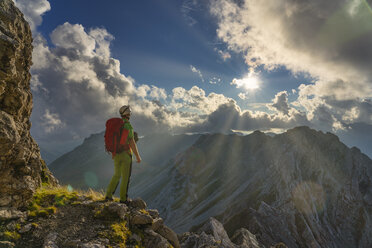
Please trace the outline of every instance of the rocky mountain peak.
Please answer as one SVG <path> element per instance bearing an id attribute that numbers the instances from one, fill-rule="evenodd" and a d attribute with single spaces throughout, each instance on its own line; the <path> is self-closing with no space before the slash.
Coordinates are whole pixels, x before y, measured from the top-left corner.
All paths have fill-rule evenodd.
<path id="1" fill-rule="evenodd" d="M 268 247 L 281 242 L 291 247 L 368 247 L 371 242 L 372 170 L 372 160 L 355 148 L 349 148 L 339 140 L 336 135 L 303 127 L 298 127 L 272 137 L 258 131 L 246 136 L 214 134 L 202 136 L 188 149 L 177 156 L 168 173 L 151 186 L 161 192 L 148 203 L 157 208 L 165 219 L 166 223 L 176 231 L 190 230 L 195 231 L 211 216 L 222 222 L 231 238 L 239 228 L 245 228 L 255 235 L 258 241 Z"/>
<path id="2" fill-rule="evenodd" d="M 12 0 L 0 0 L 0 145 L 0 169 L 1 173 L 0 180 L 0 207 L 12 207 L 18 209 L 26 206 L 35 191 L 42 183 L 56 184 L 57 182 L 49 172 L 44 162 L 40 156 L 39 147 L 30 135 L 30 116 L 32 109 L 32 96 L 30 88 L 30 80 L 31 76 L 29 71 L 32 63 L 32 36 L 29 25 L 25 20 L 22 13 L 16 8 Z"/>

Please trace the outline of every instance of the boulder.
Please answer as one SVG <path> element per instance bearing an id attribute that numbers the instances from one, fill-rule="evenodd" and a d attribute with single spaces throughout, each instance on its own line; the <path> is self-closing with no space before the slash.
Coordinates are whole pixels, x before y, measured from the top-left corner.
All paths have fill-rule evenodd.
<path id="1" fill-rule="evenodd" d="M 193 248 L 206 247 L 210 247 L 223 248 L 220 243 L 215 240 L 212 235 L 207 235 L 207 234 L 203 232 L 199 234 L 187 232 L 180 236 L 181 247 L 184 248 Z"/>
<path id="2" fill-rule="evenodd" d="M 162 226 L 164 225 L 163 219 L 161 218 L 157 218 L 153 220 L 152 227 L 153 230 L 156 231 Z"/>
<path id="3" fill-rule="evenodd" d="M 125 205 L 114 202 L 111 203 L 111 204 L 107 206 L 107 210 L 111 213 L 118 216 L 121 220 L 125 220 L 126 219 L 126 215 L 128 212 L 128 207 Z"/>
<path id="4" fill-rule="evenodd" d="M 170 243 L 163 237 L 159 234 L 155 232 L 151 229 L 148 228 L 144 230 L 144 236 L 143 243 L 144 247 L 159 248 L 168 248 L 170 247 Z"/>
<path id="5" fill-rule="evenodd" d="M 137 198 L 135 199 L 134 199 L 129 203 L 130 207 L 138 209 L 146 209 L 147 207 L 147 205 L 145 201 L 144 202 L 141 198 Z"/>
<path id="6" fill-rule="evenodd" d="M 245 248 L 257 248 L 262 247 L 257 240 L 255 235 L 254 235 L 244 228 L 241 228 L 236 231 L 231 239 L 231 241 L 235 244 Z"/>
<path id="7" fill-rule="evenodd" d="M 180 248 L 180 244 L 176 233 L 168 227 L 164 225 L 162 225 L 155 231 L 165 238 L 176 248 Z"/>
<path id="8" fill-rule="evenodd" d="M 153 220 L 151 216 L 150 215 L 138 212 L 131 217 L 130 221 L 131 225 L 143 225 L 152 224 L 153 222 Z"/>
<path id="9" fill-rule="evenodd" d="M 226 232 L 223 226 L 219 221 L 212 217 L 210 217 L 208 221 L 199 229 L 199 232 L 205 232 L 205 233 L 213 236 L 216 241 L 219 241 L 227 247 L 235 247 L 235 246 L 231 241 Z"/>

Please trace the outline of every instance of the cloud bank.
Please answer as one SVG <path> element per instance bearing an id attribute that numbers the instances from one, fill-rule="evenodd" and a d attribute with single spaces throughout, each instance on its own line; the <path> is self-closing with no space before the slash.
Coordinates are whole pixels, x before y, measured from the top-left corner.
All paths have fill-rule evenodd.
<path id="1" fill-rule="evenodd" d="M 206 94 L 204 90 L 196 86 L 188 90 L 181 87 L 175 87 L 169 95 L 165 90 L 154 85 L 137 84 L 134 79 L 120 72 L 120 61 L 111 57 L 110 45 L 114 38 L 105 28 L 93 28 L 87 31 L 81 24 L 73 24 L 66 22 L 55 29 L 50 35 L 52 44 L 48 45 L 43 37 L 39 35 L 34 39 L 34 47 L 31 85 L 34 97 L 34 108 L 32 116 L 32 122 L 43 128 L 33 129 L 33 135 L 40 141 L 54 139 L 64 140 L 79 139 L 88 136 L 92 133 L 104 130 L 105 120 L 111 117 L 118 116 L 118 109 L 125 104 L 131 104 L 134 113 L 133 121 L 138 131 L 143 134 L 154 132 L 176 131 L 181 132 L 188 129 L 193 125 L 201 123 L 206 117 L 220 106 L 233 100 L 222 95 L 214 93 Z"/>
<path id="2" fill-rule="evenodd" d="M 271 71 L 283 66 L 295 74 L 302 73 L 313 79 L 313 84 L 301 85 L 298 89 L 299 98 L 292 104 L 299 109 L 303 109 L 308 120 L 322 129 L 343 130 L 350 128 L 352 123 L 361 122 L 372 126 L 372 119 L 370 109 L 370 100 L 372 96 L 372 71 L 370 66 L 372 62 L 372 51 L 369 46 L 372 42 L 372 13 L 368 2 L 359 0 L 349 1 L 337 0 L 333 1 L 277 0 L 256 1 L 252 0 L 234 1 L 217 0 L 212 2 L 210 12 L 217 17 L 218 23 L 217 36 L 228 45 L 229 49 L 244 54 L 248 67 L 258 70 L 259 66 L 263 66 L 266 70 Z M 288 102 L 282 101 L 287 98 L 287 93 L 279 92 L 275 97 L 274 103 L 270 107 L 288 116 L 289 108 Z"/>
<path id="3" fill-rule="evenodd" d="M 212 92 L 208 94 L 198 86 L 194 86 L 189 89 L 181 87 L 175 87 L 169 94 L 164 90 L 153 85 L 137 84 L 134 79 L 121 73 L 119 61 L 111 57 L 110 45 L 114 37 L 103 28 L 94 28 L 86 31 L 83 25 L 66 23 L 55 28 L 51 35 L 52 46 L 48 46 L 40 35 L 35 39 L 34 50 L 34 64 L 32 68 L 32 85 L 35 106 L 32 118 L 33 123 L 39 123 L 43 128 L 34 131 L 34 135 L 40 139 L 56 139 L 67 140 L 86 137 L 92 133 L 104 130 L 104 123 L 106 119 L 118 115 L 118 109 L 123 105 L 128 103 L 132 106 L 134 114 L 133 121 L 136 127 L 141 133 L 166 131 L 178 132 L 197 131 L 228 131 L 232 129 L 241 129 L 283 127 L 292 127 L 299 124 L 307 123 L 305 115 L 285 107 L 283 103 L 288 105 L 286 95 L 275 102 L 273 106 L 277 111 L 272 116 L 262 112 L 241 111 L 234 99 Z M 226 115 L 232 120 L 226 123 Z"/>

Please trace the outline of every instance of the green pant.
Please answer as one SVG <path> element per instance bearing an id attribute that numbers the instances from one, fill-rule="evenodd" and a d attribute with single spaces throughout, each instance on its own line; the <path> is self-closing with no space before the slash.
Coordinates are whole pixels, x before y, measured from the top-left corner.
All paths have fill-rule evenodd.
<path id="1" fill-rule="evenodd" d="M 120 201 L 126 201 L 128 196 L 127 194 L 129 182 L 129 179 L 131 174 L 132 160 L 132 156 L 125 151 L 117 155 L 114 158 L 114 164 L 115 168 L 114 170 L 114 174 L 109 184 L 107 189 L 106 196 L 107 197 L 111 198 L 114 193 L 115 192 L 121 177 L 120 194 Z"/>

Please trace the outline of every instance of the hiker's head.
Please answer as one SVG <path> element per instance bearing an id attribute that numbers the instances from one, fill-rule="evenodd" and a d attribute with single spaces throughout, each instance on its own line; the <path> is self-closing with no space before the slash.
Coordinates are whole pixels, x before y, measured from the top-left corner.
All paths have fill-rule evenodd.
<path id="1" fill-rule="evenodd" d="M 119 111 L 119 112 L 121 116 L 121 117 L 125 118 L 129 120 L 130 118 L 131 113 L 131 109 L 129 105 L 125 105 L 121 107 Z"/>

